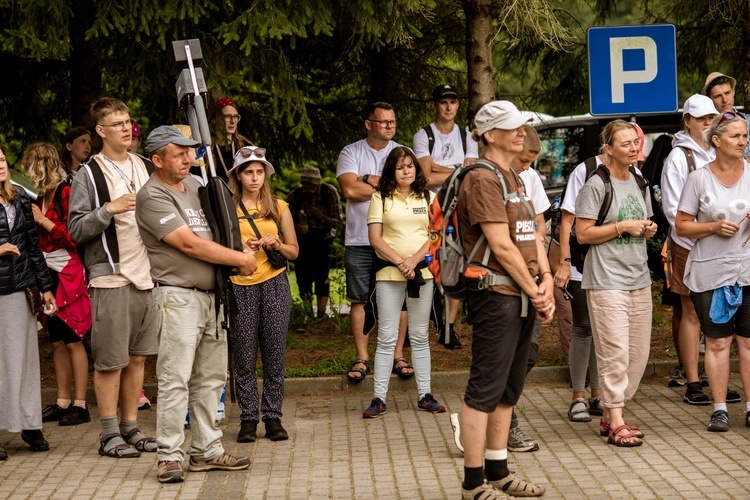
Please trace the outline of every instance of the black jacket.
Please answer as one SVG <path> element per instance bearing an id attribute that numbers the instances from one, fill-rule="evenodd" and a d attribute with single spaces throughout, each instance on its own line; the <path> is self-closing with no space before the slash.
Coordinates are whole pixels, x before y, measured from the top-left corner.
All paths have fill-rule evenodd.
<path id="1" fill-rule="evenodd" d="M 14 227 L 12 231 L 9 230 L 8 218 L 5 208 L 0 205 L 0 245 L 8 242 L 17 246 L 21 256 L 11 255 L 0 256 L 0 295 L 6 295 L 23 290 L 34 284 L 36 284 L 42 292 L 53 291 L 53 282 L 39 244 L 37 228 L 33 218 L 31 201 L 23 190 L 18 189 L 13 203 L 16 211 Z"/>

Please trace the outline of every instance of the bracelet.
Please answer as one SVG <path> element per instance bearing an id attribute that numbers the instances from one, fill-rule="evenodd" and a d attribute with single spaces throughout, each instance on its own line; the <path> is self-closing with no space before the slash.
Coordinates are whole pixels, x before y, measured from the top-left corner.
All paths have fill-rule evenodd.
<path id="1" fill-rule="evenodd" d="M 615 221 L 614 224 L 617 234 L 618 238 L 622 238 L 620 237 L 622 236 L 617 224 L 617 221 Z"/>
<path id="2" fill-rule="evenodd" d="M 539 276 L 541 278 L 546 274 L 550 274 L 552 277 L 552 272 L 550 271 L 546 271 L 542 272 Z"/>

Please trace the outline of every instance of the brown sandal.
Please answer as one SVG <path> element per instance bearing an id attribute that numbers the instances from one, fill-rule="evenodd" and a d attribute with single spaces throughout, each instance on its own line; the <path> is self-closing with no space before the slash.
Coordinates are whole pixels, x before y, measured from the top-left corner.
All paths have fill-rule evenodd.
<path id="1" fill-rule="evenodd" d="M 400 377 L 404 379 L 414 376 L 414 371 L 412 366 L 408 364 L 408 363 L 404 357 L 394 358 L 393 369 L 393 373 L 395 373 Z M 396 366 L 400 363 L 404 363 L 402 366 Z M 412 371 L 405 371 L 410 370 Z"/>
<path id="2" fill-rule="evenodd" d="M 370 370 L 370 365 L 369 360 L 357 359 L 352 365 L 352 366 L 347 374 L 347 376 L 351 381 L 355 382 L 359 382 L 363 380 Z M 356 364 L 361 364 L 365 366 L 365 368 L 355 368 Z M 352 376 L 353 372 L 359 374 L 359 376 Z"/>

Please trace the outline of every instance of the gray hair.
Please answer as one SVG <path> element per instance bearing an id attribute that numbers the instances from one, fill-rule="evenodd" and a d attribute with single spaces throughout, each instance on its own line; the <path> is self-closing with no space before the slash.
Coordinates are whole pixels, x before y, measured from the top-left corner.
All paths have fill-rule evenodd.
<path id="1" fill-rule="evenodd" d="M 742 120 L 742 115 L 736 113 L 738 112 L 728 112 L 736 115 L 732 118 L 724 118 L 725 113 L 721 113 L 716 116 L 712 122 L 710 127 L 704 132 L 704 139 L 708 145 L 713 146 L 712 137 L 723 135 L 727 130 L 730 124 L 738 119 Z"/>

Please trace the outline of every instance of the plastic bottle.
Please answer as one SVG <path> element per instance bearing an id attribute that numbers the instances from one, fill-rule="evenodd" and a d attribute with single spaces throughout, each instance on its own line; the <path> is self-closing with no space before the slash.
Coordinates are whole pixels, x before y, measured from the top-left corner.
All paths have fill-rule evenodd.
<path id="1" fill-rule="evenodd" d="M 446 233 L 452 237 L 454 237 L 455 233 L 455 229 L 453 225 L 451 224 L 449 224 L 446 229 Z"/>
<path id="2" fill-rule="evenodd" d="M 653 188 L 653 192 L 654 198 L 656 201 L 660 203 L 662 199 L 662 195 L 660 186 L 656 184 L 654 184 Z"/>
<path id="3" fill-rule="evenodd" d="M 307 215 L 304 209 L 300 209 L 299 214 L 299 226 L 302 230 L 302 231 L 306 233 L 308 229 L 308 220 Z"/>
<path id="4" fill-rule="evenodd" d="M 432 263 L 433 262 L 433 258 L 431 254 L 425 254 L 424 259 L 425 263 L 428 264 Z"/>

